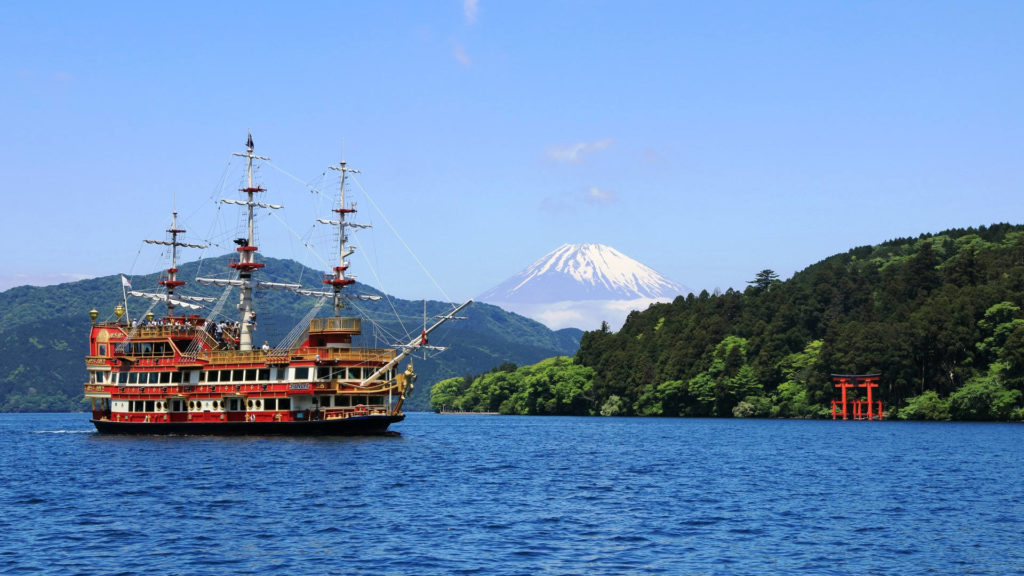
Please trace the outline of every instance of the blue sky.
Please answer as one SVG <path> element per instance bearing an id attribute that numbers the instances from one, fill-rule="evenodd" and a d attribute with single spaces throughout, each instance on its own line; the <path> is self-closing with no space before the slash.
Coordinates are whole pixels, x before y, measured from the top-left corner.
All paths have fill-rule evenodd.
<path id="1" fill-rule="evenodd" d="M 178 2 L 15 2 L 0 4 L 3 209 L 0 219 L 0 288 L 120 273 L 145 274 L 166 266 L 141 238 L 162 238 L 175 205 L 193 242 L 208 238 L 216 200 L 238 187 L 230 154 L 242 151 L 247 130 L 273 165 L 260 171 L 270 200 L 287 206 L 277 216 L 260 218 L 262 253 L 323 267 L 305 251 L 311 183 L 342 155 L 361 171 L 352 196 L 377 237 L 399 230 L 402 240 L 360 240 L 362 254 L 352 264 L 360 279 L 405 298 L 472 297 L 497 284 L 563 243 L 605 243 L 696 291 L 745 287 L 758 271 L 769 267 L 784 277 L 833 254 L 861 245 L 958 227 L 1022 221 L 1024 173 L 1024 2 L 610 2 L 604 1 Z"/>

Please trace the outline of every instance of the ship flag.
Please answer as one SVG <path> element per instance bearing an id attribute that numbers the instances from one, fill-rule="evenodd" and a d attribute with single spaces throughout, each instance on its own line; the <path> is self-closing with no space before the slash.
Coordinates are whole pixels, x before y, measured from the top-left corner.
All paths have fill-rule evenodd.
<path id="1" fill-rule="evenodd" d="M 122 286 L 128 289 L 132 289 L 132 287 L 130 281 L 122 274 L 121 276 Z"/>

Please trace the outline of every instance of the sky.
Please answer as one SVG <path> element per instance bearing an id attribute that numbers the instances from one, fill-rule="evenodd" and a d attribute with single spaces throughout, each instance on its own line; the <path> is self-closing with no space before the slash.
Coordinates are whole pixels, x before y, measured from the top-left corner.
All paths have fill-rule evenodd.
<path id="1" fill-rule="evenodd" d="M 311 229 L 314 209 L 328 207 L 334 173 L 324 169 L 343 158 L 356 169 L 348 194 L 374 233 L 360 230 L 351 269 L 361 280 L 403 298 L 463 299 L 479 295 L 565 243 L 602 243 L 697 291 L 742 289 L 764 268 L 784 278 L 833 254 L 897 238 L 1002 222 L 1021 223 L 1024 216 L 1024 2 L 942 2 L 480 0 L 359 2 L 63 2 L 14 0 L 0 4 L 0 187 L 0 290 L 117 274 L 142 275 L 167 267 L 166 255 L 141 239 L 162 239 L 176 208 L 188 242 L 211 242 L 224 253 L 238 218 L 217 200 L 240 195 L 239 153 L 250 130 L 258 153 L 272 160 L 257 173 L 268 201 L 286 208 L 258 216 L 260 253 L 328 269 L 334 262 L 309 255 L 330 245 Z M 200 257 L 183 250 L 183 262 Z"/>

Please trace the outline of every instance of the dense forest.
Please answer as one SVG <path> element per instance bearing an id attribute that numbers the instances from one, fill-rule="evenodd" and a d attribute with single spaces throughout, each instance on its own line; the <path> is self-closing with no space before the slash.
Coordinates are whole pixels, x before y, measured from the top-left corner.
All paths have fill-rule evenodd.
<path id="1" fill-rule="evenodd" d="M 831 401 L 837 396 L 830 374 L 881 374 L 880 396 L 888 418 L 947 420 L 1024 420 L 1024 227 L 1000 224 L 987 227 L 954 230 L 852 249 L 808 267 L 783 283 L 770 268 L 754 274 L 746 290 L 693 294 L 631 314 L 619 333 L 603 329 L 585 333 L 575 358 L 556 358 L 523 368 L 507 364 L 482 375 L 469 375 L 442 381 L 432 390 L 432 408 L 531 414 L 818 418 L 831 417 Z"/>
<path id="2" fill-rule="evenodd" d="M 90 309 L 98 309 L 101 319 L 112 320 L 114 307 L 122 300 L 121 281 L 117 275 L 46 287 L 21 286 L 0 292 L 0 412 L 10 412 L 82 410 Z M 448 323 L 431 335 L 431 343 L 448 349 L 417 354 L 414 359 L 418 381 L 405 406 L 407 410 L 428 410 L 430 388 L 436 381 L 469 371 L 481 371 L 504 362 L 534 363 L 552 355 L 576 353 L 582 331 L 571 329 L 554 332 L 539 323 L 487 304 L 475 303 L 462 313 L 467 319 Z M 364 318 L 364 332 L 357 344 L 374 347 L 406 342 L 419 333 L 425 318 L 450 309 L 448 304 L 387 298 L 374 302 L 352 303 L 347 312 Z M 259 320 L 256 339 L 277 345 L 311 309 L 311 299 L 284 292 L 258 292 Z M 322 275 L 291 260 L 263 259 L 277 281 L 300 281 L 309 288 L 317 288 Z M 180 265 L 179 277 L 187 279 L 227 268 L 228 255 Z M 148 300 L 129 297 L 129 312 L 136 318 L 149 307 L 159 314 L 161 309 Z M 135 289 L 157 290 L 158 273 L 131 278 Z M 190 293 L 209 296 L 219 296 L 223 290 L 189 284 Z M 355 284 L 352 291 L 376 296 L 380 293 L 362 284 Z M 236 293 L 229 295 L 228 315 L 234 312 Z M 332 314 L 330 305 L 321 308 L 320 316 Z"/>

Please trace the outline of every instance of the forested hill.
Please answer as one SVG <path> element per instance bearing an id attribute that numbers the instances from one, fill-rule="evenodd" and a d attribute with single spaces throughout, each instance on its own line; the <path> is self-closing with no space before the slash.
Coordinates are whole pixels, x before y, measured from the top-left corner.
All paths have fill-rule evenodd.
<path id="1" fill-rule="evenodd" d="M 1020 420 L 1024 373 L 1024 227 L 1000 223 L 989 227 L 953 230 L 853 249 L 810 266 L 782 283 L 770 269 L 755 274 L 745 291 L 692 295 L 632 313 L 619 333 L 602 330 L 585 333 L 570 374 L 562 379 L 557 363 L 531 368 L 569 392 L 561 399 L 551 386 L 546 392 L 503 391 L 486 383 L 497 379 L 492 373 L 475 382 L 446 382 L 436 390 L 450 392 L 437 402 L 472 410 L 466 391 L 480 399 L 477 406 L 505 406 L 508 411 L 524 413 L 569 413 L 688 416 L 826 417 L 836 393 L 829 375 L 881 373 L 880 395 L 889 417 L 942 419 Z M 518 395 L 526 402 L 487 397 L 488 393 Z M 511 371 L 511 380 L 530 380 Z"/>
<path id="2" fill-rule="evenodd" d="M 19 287 L 0 292 L 0 411 L 48 411 L 81 409 L 89 328 L 89 309 L 98 309 L 101 319 L 113 319 L 113 309 L 122 299 L 120 279 L 117 275 L 46 287 Z M 468 318 L 446 324 L 431 335 L 431 343 L 449 348 L 426 359 L 420 353 L 414 358 L 418 384 L 405 404 L 406 410 L 427 409 L 429 389 L 438 380 L 460 374 L 484 371 L 505 362 L 532 363 L 557 354 L 575 354 L 581 333 L 578 329 L 553 332 L 539 323 L 486 304 L 475 303 L 459 315 Z M 450 305 L 438 302 L 409 301 L 392 298 L 373 302 L 355 302 L 348 313 L 364 317 L 362 345 L 381 346 L 407 341 L 419 333 L 425 318 L 450 309 Z M 312 299 L 284 292 L 258 292 L 259 323 L 255 336 L 257 343 L 267 340 L 276 346 L 310 309 Z M 274 273 L 273 281 L 299 281 L 308 288 L 320 288 L 321 274 L 292 261 L 265 258 L 267 274 Z M 179 277 L 187 280 L 203 274 L 227 270 L 228 256 L 180 265 Z M 135 289 L 157 291 L 158 273 L 131 278 Z M 144 313 L 151 301 L 129 297 L 129 310 L 134 318 Z M 190 281 L 189 293 L 219 297 L 224 289 L 202 287 Z M 224 309 L 230 318 L 237 302 L 237 291 L 227 297 Z M 354 293 L 379 294 L 371 288 L 356 283 Z M 321 309 L 320 317 L 333 313 L 329 303 Z M 162 312 L 157 304 L 154 313 Z"/>

